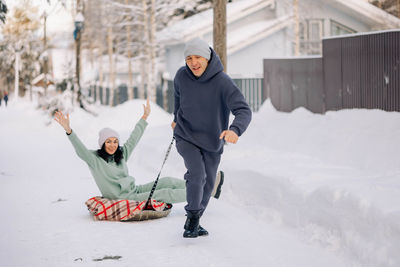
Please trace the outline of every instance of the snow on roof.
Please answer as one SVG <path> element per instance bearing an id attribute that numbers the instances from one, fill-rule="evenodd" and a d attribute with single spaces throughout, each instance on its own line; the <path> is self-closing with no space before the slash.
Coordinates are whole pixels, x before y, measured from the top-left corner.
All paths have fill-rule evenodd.
<path id="1" fill-rule="evenodd" d="M 359 19 L 372 26 L 370 22 L 376 23 L 385 28 L 400 28 L 400 19 L 371 4 L 365 1 L 355 0 L 329 0 L 329 4 L 330 4 L 349 14 L 360 14 Z"/>
<path id="2" fill-rule="evenodd" d="M 31 84 L 34 85 L 38 83 L 43 80 L 44 80 L 45 76 L 44 77 L 44 73 L 42 73 L 40 74 L 32 80 Z M 53 80 L 54 80 L 52 75 L 48 73 L 47 72 L 46 77 L 48 84 L 49 82 L 53 82 Z"/>
<path id="3" fill-rule="evenodd" d="M 170 44 L 185 42 L 197 36 L 203 35 L 212 31 L 213 27 L 213 9 L 207 10 L 180 21 L 165 29 L 157 33 L 157 38 L 159 42 Z M 242 0 L 227 4 L 227 23 L 237 20 L 255 11 L 257 11 L 266 6 L 275 4 L 273 0 Z"/>
<path id="4" fill-rule="evenodd" d="M 354 33 L 341 35 L 337 35 L 328 37 L 324 37 L 323 40 L 333 39 L 340 38 L 347 38 L 359 36 L 366 35 L 380 34 L 384 33 L 393 32 L 400 32 L 400 28 L 398 29 L 381 30 L 379 31 L 366 32 Z"/>
<path id="5" fill-rule="evenodd" d="M 286 27 L 292 23 L 292 15 L 287 15 L 279 18 L 266 21 L 261 21 L 249 24 L 236 30 L 231 32 L 227 37 L 227 42 L 228 46 L 227 49 L 228 54 L 231 54 L 239 50 L 248 45 L 264 38 Z"/>

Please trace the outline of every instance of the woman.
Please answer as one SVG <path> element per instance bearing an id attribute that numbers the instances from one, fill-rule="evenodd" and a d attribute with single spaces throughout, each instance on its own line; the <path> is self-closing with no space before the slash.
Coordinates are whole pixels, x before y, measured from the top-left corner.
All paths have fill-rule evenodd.
<path id="1" fill-rule="evenodd" d="M 78 156 L 88 164 L 88 166 L 103 197 L 110 199 L 126 199 L 140 201 L 147 200 L 154 182 L 142 185 L 136 185 L 133 177 L 128 174 L 127 162 L 133 150 L 141 138 L 148 123 L 146 121 L 151 111 L 148 98 L 146 105 L 143 105 L 144 109 L 143 115 L 136 125 L 126 143 L 121 147 L 118 133 L 109 128 L 105 128 L 100 131 L 98 142 L 100 149 L 96 150 L 88 150 L 75 133 L 70 127 L 69 114 L 65 116 L 61 111 L 56 112 L 54 119 L 63 127 Z M 180 179 L 168 177 L 164 177 L 159 179 L 157 186 L 152 198 L 159 201 L 170 203 L 186 202 L 186 192 L 185 181 Z"/>

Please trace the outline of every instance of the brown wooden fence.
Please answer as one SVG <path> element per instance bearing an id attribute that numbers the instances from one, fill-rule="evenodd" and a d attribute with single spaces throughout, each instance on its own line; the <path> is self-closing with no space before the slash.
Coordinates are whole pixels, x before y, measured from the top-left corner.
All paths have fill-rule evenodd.
<path id="1" fill-rule="evenodd" d="M 289 112 L 298 107 L 302 106 L 316 113 L 323 113 L 329 110 L 336 110 L 350 108 L 380 109 L 388 111 L 400 111 L 400 30 L 391 30 L 393 31 L 378 32 L 360 35 L 351 35 L 339 38 L 329 38 L 323 40 L 323 57 L 276 59 L 264 59 L 264 95 L 269 96 L 273 105 L 279 110 Z"/>

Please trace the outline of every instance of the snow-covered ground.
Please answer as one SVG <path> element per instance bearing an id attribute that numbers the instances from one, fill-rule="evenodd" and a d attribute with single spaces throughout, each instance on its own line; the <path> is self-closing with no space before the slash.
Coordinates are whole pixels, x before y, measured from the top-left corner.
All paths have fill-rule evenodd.
<path id="1" fill-rule="evenodd" d="M 176 266 L 226 266 L 335 267 L 358 266 L 363 267 L 400 266 L 400 155 L 400 113 L 371 110 L 346 110 L 317 115 L 300 108 L 291 113 L 277 113 L 268 100 L 254 117 L 249 129 L 240 139 L 238 144 L 226 146 L 221 165 L 227 176 L 220 200 L 212 199 L 208 209 L 202 220 L 202 225 L 210 232 L 210 236 L 193 239 L 183 239 L 184 203 L 176 204 L 168 217 L 152 221 L 123 223 L 93 221 L 83 202 L 99 193 L 87 167 L 75 154 L 62 128 L 24 99 L 18 103 L 10 101 L 8 108 L 0 107 L 0 200 L 2 204 L 0 226 L 0 266 Z M 148 128 L 129 162 L 130 174 L 136 177 L 137 184 L 155 180 L 172 135 L 169 125 L 173 118 L 153 104 Z M 126 139 L 142 113 L 142 100 L 134 100 L 114 108 L 98 107 L 99 116 L 95 117 L 77 109 L 71 115 L 71 126 L 89 148 L 96 148 L 97 132 L 106 125 L 120 131 L 122 142 Z M 161 175 L 182 177 L 185 170 L 181 159 L 174 147 Z M 103 259 L 110 255 L 115 259 Z"/>

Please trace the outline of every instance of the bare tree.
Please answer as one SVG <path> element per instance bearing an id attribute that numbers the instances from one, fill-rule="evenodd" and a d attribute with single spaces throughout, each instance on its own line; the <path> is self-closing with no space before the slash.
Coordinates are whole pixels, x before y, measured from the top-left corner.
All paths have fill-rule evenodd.
<path id="1" fill-rule="evenodd" d="M 370 3 L 382 9 L 391 14 L 400 18 L 400 0 L 369 0 Z"/>
<path id="2" fill-rule="evenodd" d="M 196 7 L 200 2 L 204 9 L 211 7 L 212 0 L 196 0 L 194 1 L 186 0 L 82 0 L 86 2 L 85 17 L 84 47 L 90 50 L 97 49 L 97 58 L 101 59 L 104 55 L 108 54 L 108 82 L 110 89 L 110 97 L 114 97 L 112 92 L 115 88 L 115 78 L 116 62 L 113 58 L 117 55 L 121 56 L 127 61 L 128 65 L 127 69 L 128 75 L 128 99 L 133 98 L 132 89 L 134 85 L 133 72 L 134 64 L 139 71 L 140 82 L 139 87 L 139 97 L 143 98 L 147 94 L 153 102 L 156 100 L 156 88 L 157 82 L 158 64 L 161 48 L 156 39 L 156 32 L 162 29 L 172 21 L 174 16 L 183 17 L 189 15 L 190 12 L 184 10 L 188 7 L 193 7 L 193 12 L 197 12 Z M 102 86 L 104 77 L 102 64 L 99 62 L 98 67 L 100 88 Z"/>
<path id="3" fill-rule="evenodd" d="M 43 48 L 39 38 L 35 33 L 40 28 L 40 20 L 38 12 L 38 9 L 31 5 L 30 1 L 26 1 L 15 7 L 11 15 L 8 17 L 7 22 L 2 29 L 3 38 L 2 45 L 5 49 L 2 54 L 2 58 L 6 58 L 6 60 L 2 60 L 1 72 L 5 73 L 6 76 L 11 77 L 15 77 L 14 81 L 15 99 L 17 99 L 19 95 L 24 95 L 25 91 L 20 89 L 19 86 L 22 79 L 23 84 L 30 88 L 30 84 L 32 77 L 38 74 L 40 70 L 40 66 L 37 63 Z"/>
<path id="4" fill-rule="evenodd" d="M 0 0 L 0 19 L 4 24 L 5 20 L 5 17 L 8 10 L 7 5 L 2 1 L 4 0 Z"/>

